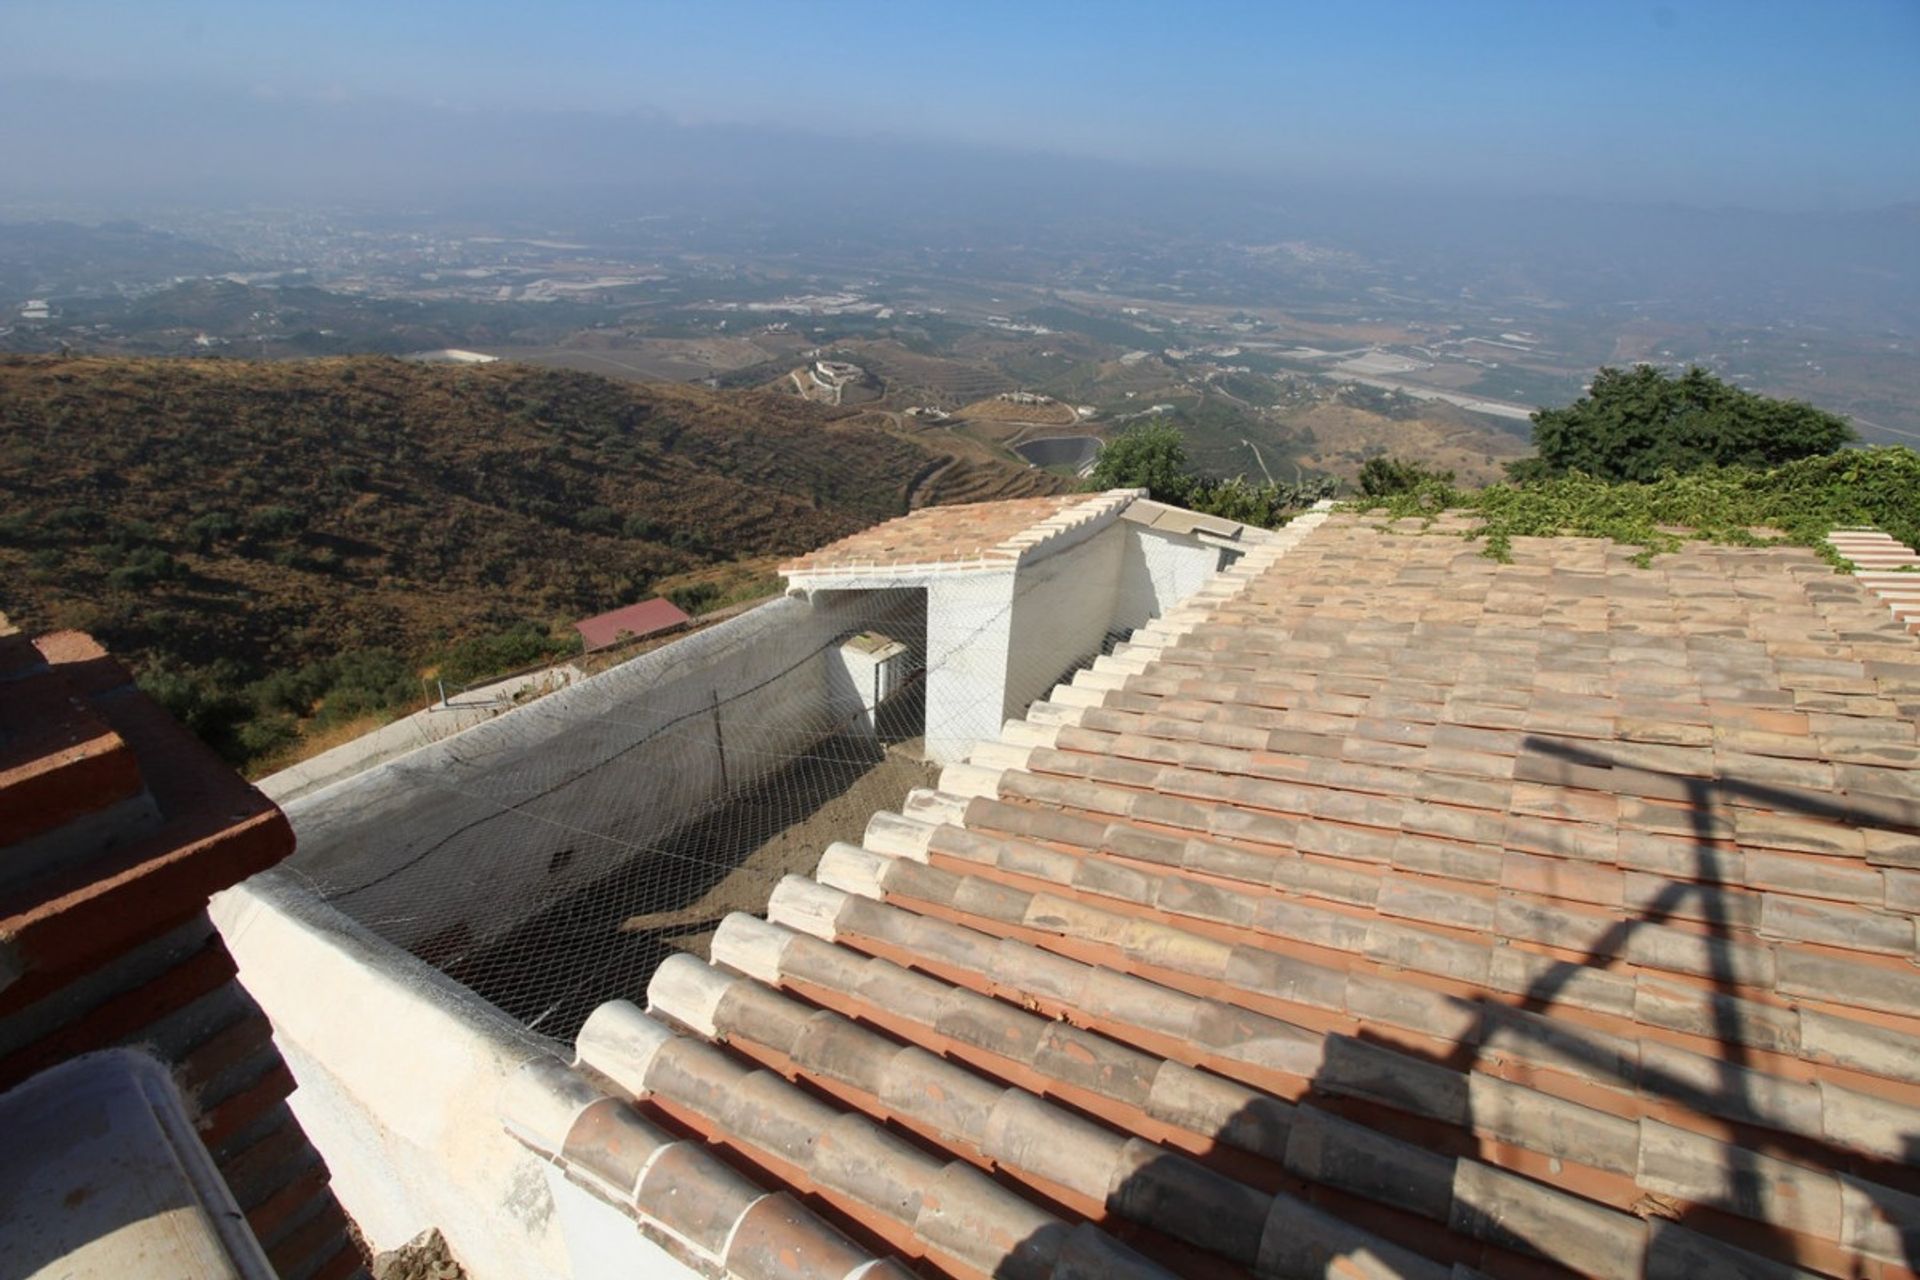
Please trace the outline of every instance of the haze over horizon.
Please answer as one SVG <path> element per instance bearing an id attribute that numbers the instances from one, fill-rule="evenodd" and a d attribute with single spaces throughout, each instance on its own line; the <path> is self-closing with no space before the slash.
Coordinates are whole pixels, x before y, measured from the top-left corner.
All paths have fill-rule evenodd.
<path id="1" fill-rule="evenodd" d="M 896 6 L 863 3 L 804 10 L 758 2 L 688 8 L 596 1 L 526 8 L 494 3 L 282 7 L 204 0 L 161 8 L 102 2 L 0 8 L 0 154 L 10 200 L 133 199 L 416 198 L 432 193 L 710 184 L 745 190 L 807 170 L 809 144 L 844 147 L 873 189 L 963 179 L 993 168 L 1117 185 L 1144 169 L 1248 189 L 1431 190 L 1475 199 L 1550 198 L 1825 214 L 1919 201 L 1920 7 L 1900 0 L 1819 7 L 1758 3 L 1424 5 L 1383 0 L 1356 6 L 1195 4 Z"/>

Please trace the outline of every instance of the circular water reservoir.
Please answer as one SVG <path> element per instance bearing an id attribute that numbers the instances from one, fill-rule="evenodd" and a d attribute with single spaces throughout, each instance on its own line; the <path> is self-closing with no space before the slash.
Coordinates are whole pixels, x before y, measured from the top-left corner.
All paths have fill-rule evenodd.
<path id="1" fill-rule="evenodd" d="M 1013 446 L 1014 451 L 1032 465 L 1040 468 L 1068 466 L 1078 471 L 1091 464 L 1100 452 L 1103 444 L 1100 438 L 1089 435 L 1074 435 L 1036 438 Z"/>

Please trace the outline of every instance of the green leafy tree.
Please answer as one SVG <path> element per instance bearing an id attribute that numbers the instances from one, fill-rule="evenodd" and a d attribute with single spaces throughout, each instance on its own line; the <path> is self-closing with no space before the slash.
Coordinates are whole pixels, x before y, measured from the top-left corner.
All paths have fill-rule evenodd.
<path id="1" fill-rule="evenodd" d="M 1180 428 L 1163 419 L 1155 418 L 1131 427 L 1109 441 L 1102 450 L 1089 479 L 1093 489 L 1145 488 L 1154 500 L 1184 506 L 1198 481 L 1190 470 Z"/>
<path id="2" fill-rule="evenodd" d="M 1641 365 L 1627 371 L 1603 366 L 1586 395 L 1570 406 L 1535 412 L 1533 440 L 1539 455 L 1509 468 L 1515 479 L 1526 481 L 1576 471 L 1608 481 L 1652 481 L 1667 471 L 1684 473 L 1711 466 L 1769 467 L 1804 458 L 1833 453 L 1855 437 L 1846 420 L 1803 403 L 1769 398 L 1729 385 L 1697 366 L 1674 378 L 1651 366 Z"/>
<path id="3" fill-rule="evenodd" d="M 1202 477 L 1190 470 L 1179 428 L 1157 418 L 1131 428 L 1107 443 L 1088 481 L 1089 489 L 1146 488 L 1152 499 L 1247 524 L 1273 528 L 1285 522 L 1293 512 L 1333 493 L 1336 482 L 1325 478 L 1304 480 L 1297 484 L 1251 483 L 1243 475 L 1220 481 Z"/>

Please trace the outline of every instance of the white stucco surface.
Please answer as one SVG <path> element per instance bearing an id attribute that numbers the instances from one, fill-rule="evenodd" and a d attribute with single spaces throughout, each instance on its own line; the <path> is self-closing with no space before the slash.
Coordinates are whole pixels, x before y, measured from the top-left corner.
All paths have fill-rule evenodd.
<path id="1" fill-rule="evenodd" d="M 1053 549 L 1052 553 L 1020 568 L 1014 594 L 1008 662 L 995 731 L 982 737 L 997 737 L 999 723 L 1021 714 L 1074 664 L 1099 653 L 1112 623 L 1130 525 L 1111 523 Z"/>
<path id="2" fill-rule="evenodd" d="M 926 755 L 941 765 L 964 759 L 975 743 L 996 738 L 1004 721 L 1020 714 L 1075 665 L 1099 653 L 1110 634 L 1141 626 L 1196 593 L 1232 553 L 1194 533 L 1166 531 L 1116 517 L 1117 512 L 1047 535 L 1013 563 L 854 568 L 809 572 L 799 590 L 816 605 L 850 592 L 896 587 L 926 592 Z M 1264 534 L 1249 529 L 1249 544 Z"/>
<path id="3" fill-rule="evenodd" d="M 376 1251 L 396 1248 L 428 1228 L 438 1227 L 474 1280 L 568 1275 L 568 1252 L 541 1159 L 506 1134 L 496 1117 L 496 1098 L 516 1068 L 545 1049 L 514 1023 L 454 983 L 326 907 L 283 871 L 270 871 L 215 897 L 212 915 L 237 963 L 240 981 L 266 1013 L 297 1085 L 290 1104 L 308 1137 L 327 1162 L 335 1194 Z"/>
<path id="4" fill-rule="evenodd" d="M 1112 627 L 1132 629 L 1142 625 L 1194 594 L 1222 565 L 1223 551 L 1192 536 L 1169 533 L 1129 523 L 1126 527 L 1123 558 L 1113 609 Z"/>
<path id="5" fill-rule="evenodd" d="M 927 665 L 925 711 L 926 757 L 939 763 L 963 757 L 972 743 L 996 733 L 1002 717 L 1003 686 L 1009 651 L 1015 572 L 1010 569 L 930 579 L 927 583 Z"/>
<path id="6" fill-rule="evenodd" d="M 573 1280 L 672 1280 L 701 1276 L 638 1231 L 635 1222 L 568 1179 L 557 1167 L 545 1167 L 545 1178 L 565 1248 L 568 1275 Z"/>

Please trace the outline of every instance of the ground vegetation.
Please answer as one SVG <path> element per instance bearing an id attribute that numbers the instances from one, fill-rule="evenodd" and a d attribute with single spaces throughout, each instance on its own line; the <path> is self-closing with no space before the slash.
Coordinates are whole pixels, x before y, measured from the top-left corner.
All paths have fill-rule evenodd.
<path id="1" fill-rule="evenodd" d="M 280 361 L 37 357 L 0 358 L 0 605 L 25 629 L 85 628 L 125 658 L 160 700 L 237 763 L 284 762 L 298 745 L 419 706 L 432 694 L 575 651 L 575 619 L 674 590 L 694 608 L 718 606 L 736 589 L 701 586 L 703 572 L 741 559 L 761 563 L 822 544 L 944 494 L 929 478 L 952 459 L 845 413 L 767 394 L 612 381 L 585 373 L 520 365 L 432 366 L 381 358 Z M 972 471 L 1053 484 L 1028 469 L 979 458 Z"/>

